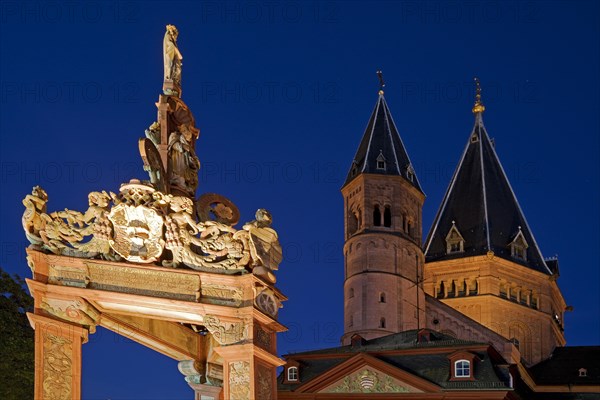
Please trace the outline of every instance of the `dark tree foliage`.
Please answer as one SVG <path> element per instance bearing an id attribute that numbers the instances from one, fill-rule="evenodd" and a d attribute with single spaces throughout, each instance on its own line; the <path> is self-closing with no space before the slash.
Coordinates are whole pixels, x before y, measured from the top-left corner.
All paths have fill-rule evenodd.
<path id="1" fill-rule="evenodd" d="M 33 399 L 34 395 L 34 331 L 30 326 L 25 313 L 33 310 L 33 300 L 25 289 L 24 280 L 16 275 L 12 276 L 0 268 L 0 399 L 7 400 L 16 400 Z"/>

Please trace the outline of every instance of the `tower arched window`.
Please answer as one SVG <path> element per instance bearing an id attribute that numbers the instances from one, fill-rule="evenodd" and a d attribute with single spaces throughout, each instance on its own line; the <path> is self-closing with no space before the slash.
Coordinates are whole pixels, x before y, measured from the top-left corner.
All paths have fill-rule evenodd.
<path id="1" fill-rule="evenodd" d="M 384 226 L 387 227 L 391 227 L 391 219 L 392 221 L 391 215 L 391 211 L 390 206 L 385 206 L 384 213 Z"/>
<path id="2" fill-rule="evenodd" d="M 452 281 L 451 284 L 450 289 L 449 287 L 448 297 L 455 297 L 456 295 L 456 285 L 455 281 Z"/>
<path id="3" fill-rule="evenodd" d="M 380 320 L 380 324 L 379 327 L 382 328 L 386 328 L 386 319 L 382 317 Z"/>
<path id="4" fill-rule="evenodd" d="M 471 282 L 469 286 L 469 295 L 477 295 L 478 293 L 478 282 L 476 279 L 472 281 Z"/>
<path id="5" fill-rule="evenodd" d="M 373 213 L 373 225 L 376 226 L 381 226 L 381 213 L 380 209 L 378 205 L 375 205 Z"/>
<path id="6" fill-rule="evenodd" d="M 383 292 L 381 292 L 379 296 L 379 302 L 382 303 L 386 303 L 386 294 Z"/>
<path id="7" fill-rule="evenodd" d="M 440 285 L 437 292 L 437 298 L 444 298 L 445 294 L 445 286 L 443 281 L 439 283 L 441 284 Z"/>
<path id="8" fill-rule="evenodd" d="M 347 228 L 348 234 L 348 235 L 352 235 L 353 234 L 358 230 L 359 226 L 359 216 L 357 211 L 352 210 L 348 210 L 348 216 L 347 214 L 348 222 Z"/>

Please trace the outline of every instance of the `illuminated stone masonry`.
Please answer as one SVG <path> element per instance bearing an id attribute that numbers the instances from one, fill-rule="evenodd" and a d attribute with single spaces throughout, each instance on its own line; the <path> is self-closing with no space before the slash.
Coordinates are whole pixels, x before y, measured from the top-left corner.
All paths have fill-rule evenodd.
<path id="1" fill-rule="evenodd" d="M 26 281 L 35 301 L 34 314 L 27 314 L 36 333 L 36 399 L 79 399 L 81 383 L 81 346 L 99 325 L 179 361 L 179 369 L 198 399 L 245 399 L 277 397 L 275 369 L 284 362 L 276 356 L 276 333 L 287 329 L 276 321 L 285 296 L 275 289 L 275 272 L 283 258 L 277 234 L 271 227 L 272 218 L 268 211 L 259 208 L 254 219 L 236 230 L 240 212 L 231 201 L 221 195 L 208 193 L 196 198 L 200 162 L 195 152 L 195 141 L 200 136 L 192 113 L 181 98 L 181 54 L 177 47 L 178 30 L 168 24 L 163 43 L 164 67 L 163 94 L 159 95 L 157 121 L 152 123 L 138 143 L 143 163 L 150 180 L 134 180 L 122 185 L 118 193 L 100 191 L 89 193 L 89 209 L 82 211 L 67 210 L 47 212 L 48 194 L 38 185 L 24 200 L 23 228 L 30 243 L 27 259 L 34 277 Z"/>

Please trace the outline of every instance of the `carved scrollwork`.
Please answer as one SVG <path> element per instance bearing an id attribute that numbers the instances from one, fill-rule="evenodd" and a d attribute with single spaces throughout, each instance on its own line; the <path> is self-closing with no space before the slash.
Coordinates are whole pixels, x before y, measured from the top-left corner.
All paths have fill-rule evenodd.
<path id="1" fill-rule="evenodd" d="M 250 363 L 247 361 L 236 361 L 229 364 L 229 392 L 231 400 L 250 400 L 251 396 L 250 389 L 250 383 L 251 379 L 250 372 Z"/>
<path id="2" fill-rule="evenodd" d="M 247 327 L 241 322 L 229 322 L 221 321 L 217 316 L 211 315 L 206 315 L 204 318 L 204 325 L 213 336 L 218 343 L 222 345 L 227 345 L 240 342 L 247 339 Z"/>
<path id="3" fill-rule="evenodd" d="M 219 219 L 228 223 L 211 220 L 198 221 L 194 217 L 195 204 L 189 197 L 166 194 L 136 180 L 121 186 L 120 193 L 92 192 L 89 196 L 89 208 L 85 213 L 69 210 L 46 213 L 47 194 L 38 186 L 23 201 L 26 209 L 22 219 L 26 235 L 34 248 L 48 251 L 55 254 L 86 258 L 99 258 L 118 261 L 122 259 L 137 263 L 158 263 L 170 267 L 186 267 L 197 270 L 226 273 L 243 273 L 251 271 L 271 282 L 276 281 L 271 270 L 276 270 L 281 259 L 281 249 L 276 232 L 270 226 L 272 216 L 265 210 L 258 210 L 254 221 L 245 224 L 240 231 L 230 225 L 237 217 L 237 209 L 231 202 L 226 208 L 228 213 L 220 209 Z"/>
<path id="4" fill-rule="evenodd" d="M 269 368 L 259 364 L 257 368 L 257 398 L 263 400 L 271 400 L 273 397 L 273 393 L 272 386 L 273 388 L 272 379 L 272 374 Z"/>
<path id="5" fill-rule="evenodd" d="M 100 316 L 100 313 L 92 306 L 84 300 L 80 298 L 72 299 L 68 300 L 64 299 L 58 299 L 43 297 L 41 303 L 40 307 L 47 312 L 61 319 L 77 323 L 89 327 L 90 333 L 95 333 L 95 327 Z"/>
<path id="6" fill-rule="evenodd" d="M 68 339 L 50 334 L 46 334 L 43 339 L 44 352 L 43 353 L 43 376 L 42 387 L 44 399 L 55 400 L 70 400 L 72 397 L 72 376 L 70 372 L 72 368 L 72 361 L 71 357 L 72 345 L 72 341 Z"/>

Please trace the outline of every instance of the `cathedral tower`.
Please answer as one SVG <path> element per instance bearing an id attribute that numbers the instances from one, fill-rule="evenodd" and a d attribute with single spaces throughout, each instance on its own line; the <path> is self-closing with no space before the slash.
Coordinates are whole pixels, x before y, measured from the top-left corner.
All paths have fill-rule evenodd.
<path id="1" fill-rule="evenodd" d="M 424 258 L 421 248 L 422 228 L 422 208 L 425 197 L 384 97 L 384 91 L 380 89 L 377 101 L 341 191 L 344 198 L 345 232 L 344 334 L 342 338 L 343 344 L 348 344 L 355 333 L 366 339 L 374 338 L 401 331 L 424 327 L 424 293 L 421 283 Z"/>
<path id="2" fill-rule="evenodd" d="M 532 364 L 548 358 L 555 347 L 564 345 L 563 316 L 566 306 L 556 281 L 558 274 L 558 259 L 544 259 L 510 184 L 483 123 L 483 108 L 479 83 L 474 109 L 475 122 L 460 161 L 448 188 L 425 244 L 426 261 L 424 285 L 426 293 L 436 298 L 515 343 L 525 361 Z"/>

